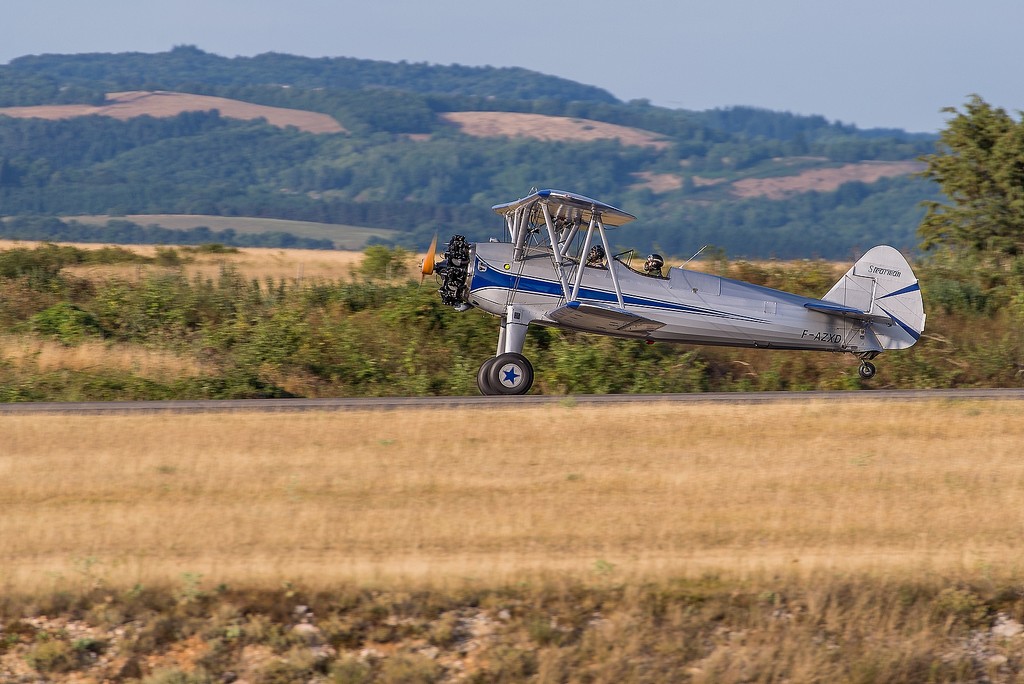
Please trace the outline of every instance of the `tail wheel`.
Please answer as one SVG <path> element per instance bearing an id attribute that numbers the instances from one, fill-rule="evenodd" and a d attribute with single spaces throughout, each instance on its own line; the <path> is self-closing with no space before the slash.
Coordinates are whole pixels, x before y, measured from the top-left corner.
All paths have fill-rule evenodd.
<path id="1" fill-rule="evenodd" d="M 876 375 L 876 367 L 870 361 L 863 361 L 858 371 L 860 377 L 865 380 L 870 380 Z"/>
<path id="2" fill-rule="evenodd" d="M 491 357 L 483 362 L 480 367 L 477 374 L 477 385 L 482 395 L 489 396 L 498 394 L 491 384 L 489 378 L 491 368 L 496 360 L 496 357 Z"/>
<path id="3" fill-rule="evenodd" d="M 493 359 L 487 373 L 488 383 L 495 393 L 503 395 L 522 395 L 528 392 L 534 382 L 534 371 L 529 361 L 521 354 L 510 352 L 499 355 Z"/>

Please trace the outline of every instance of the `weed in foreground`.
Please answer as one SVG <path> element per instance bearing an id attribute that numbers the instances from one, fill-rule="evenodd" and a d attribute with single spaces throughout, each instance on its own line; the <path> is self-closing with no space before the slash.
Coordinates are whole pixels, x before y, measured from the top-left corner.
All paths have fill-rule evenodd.
<path id="1" fill-rule="evenodd" d="M 633 682 L 689 680 L 699 682 L 779 681 L 892 682 L 1012 681 L 1024 673 L 1024 593 L 1020 579 L 1000 582 L 932 579 L 894 581 L 876 577 L 820 574 L 813 576 L 688 579 L 598 588 L 568 581 L 464 590 L 364 591 L 347 586 L 331 591 L 223 591 L 183 606 L 168 587 L 162 600 L 149 600 L 162 611 L 143 610 L 130 595 L 73 595 L 70 603 L 93 615 L 99 602 L 110 603 L 137 624 L 139 639 L 117 627 L 98 627 L 65 616 L 36 614 L 47 598 L 26 596 L 5 603 L 1 624 L 9 653 L 41 675 L 116 678 L 115 667 L 143 682 L 198 684 L 235 676 L 262 683 L 325 680 L 331 682 L 436 682 L 456 676 L 471 681 L 573 680 Z"/>

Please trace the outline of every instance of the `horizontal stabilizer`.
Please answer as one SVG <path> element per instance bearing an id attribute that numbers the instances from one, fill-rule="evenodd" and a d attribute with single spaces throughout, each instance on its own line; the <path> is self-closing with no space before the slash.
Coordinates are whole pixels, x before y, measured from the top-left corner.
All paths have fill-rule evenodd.
<path id="1" fill-rule="evenodd" d="M 807 303 L 803 306 L 810 310 L 832 315 L 875 323 L 882 323 L 890 326 L 894 324 L 893 318 L 888 315 L 871 314 L 852 307 L 822 301 Z"/>
<path id="2" fill-rule="evenodd" d="M 616 335 L 624 335 L 642 337 L 653 331 L 663 327 L 663 323 L 646 318 L 626 310 L 576 301 L 572 301 L 547 313 L 547 317 L 564 326 L 584 331 Z"/>

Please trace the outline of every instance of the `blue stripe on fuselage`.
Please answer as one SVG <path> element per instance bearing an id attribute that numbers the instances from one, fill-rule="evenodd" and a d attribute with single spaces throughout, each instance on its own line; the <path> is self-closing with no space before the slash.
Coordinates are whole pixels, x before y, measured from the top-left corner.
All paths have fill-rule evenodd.
<path id="1" fill-rule="evenodd" d="M 517 291 L 553 296 L 561 298 L 563 294 L 561 283 L 498 270 L 478 258 L 471 283 L 471 292 L 487 288 L 513 289 Z M 748 322 L 765 323 L 765 320 L 739 314 L 730 313 L 631 295 L 623 294 L 623 302 L 627 305 L 730 319 Z M 619 303 L 614 292 L 589 288 L 580 288 L 578 299 L 600 302 Z M 481 264 L 486 268 L 481 271 Z"/>

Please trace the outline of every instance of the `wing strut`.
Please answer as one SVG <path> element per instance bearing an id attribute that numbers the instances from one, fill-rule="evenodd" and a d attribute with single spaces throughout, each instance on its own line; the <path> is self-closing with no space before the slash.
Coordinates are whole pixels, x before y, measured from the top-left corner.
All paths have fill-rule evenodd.
<path id="1" fill-rule="evenodd" d="M 580 263 L 576 273 L 571 294 L 566 300 L 572 302 L 577 301 L 586 261 L 593 239 L 593 233 L 596 228 L 608 261 L 608 267 L 619 307 L 624 309 L 624 300 L 615 269 L 612 264 L 610 247 L 607 238 L 605 228 L 599 213 L 593 212 L 580 254 Z"/>
<path id="2" fill-rule="evenodd" d="M 520 261 L 524 258 L 525 246 L 529 231 L 529 217 L 532 209 L 532 205 L 517 208 L 512 218 L 511 233 L 511 237 L 515 245 L 513 257 L 514 261 Z"/>
<path id="3" fill-rule="evenodd" d="M 609 271 L 619 307 L 624 307 L 624 299 L 611 256 L 612 252 L 607 238 L 604 221 L 604 213 L 608 213 L 613 226 L 623 224 L 636 218 L 629 214 L 585 197 L 547 190 L 538 192 L 514 203 L 495 205 L 494 210 L 504 214 L 511 240 L 514 245 L 513 260 L 520 263 L 525 257 L 527 244 L 531 230 L 531 216 L 539 202 L 552 252 L 553 264 L 557 272 L 563 296 L 567 302 L 575 301 L 578 296 L 587 252 L 592 244 L 595 228 L 607 256 Z M 589 224 L 585 241 L 572 288 L 569 282 L 566 265 L 567 251 L 589 213 Z M 552 214 L 550 206 L 555 198 L 562 200 Z M 559 228 L 555 226 L 555 217 L 559 218 Z M 558 230 L 562 230 L 565 234 L 559 239 Z"/>
<path id="4" fill-rule="evenodd" d="M 613 266 L 613 261 L 612 252 L 606 236 L 604 225 L 599 214 L 595 217 L 598 230 L 605 252 L 609 270 L 616 295 L 618 304 L 620 308 L 624 308 L 624 300 L 621 288 L 616 274 L 616 270 Z"/>
<path id="5" fill-rule="evenodd" d="M 564 259 L 563 246 L 558 240 L 549 209 L 547 203 L 542 203 L 541 207 L 552 248 L 552 256 L 555 268 L 559 277 L 564 297 L 568 302 L 570 295 L 570 291 L 567 280 L 564 265 Z"/>
<path id="6" fill-rule="evenodd" d="M 591 246 L 593 233 L 597 221 L 592 217 L 587 230 L 580 255 L 580 263 L 576 272 L 571 296 L 567 301 L 576 301 L 578 296 L 587 257 Z"/>

